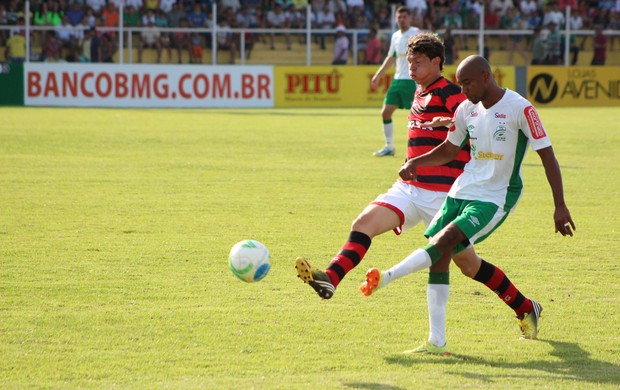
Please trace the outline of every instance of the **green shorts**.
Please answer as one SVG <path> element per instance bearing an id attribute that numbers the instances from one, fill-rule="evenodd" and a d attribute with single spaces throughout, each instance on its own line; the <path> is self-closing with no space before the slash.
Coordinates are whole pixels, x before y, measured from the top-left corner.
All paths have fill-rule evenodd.
<path id="1" fill-rule="evenodd" d="M 447 196 L 441 208 L 431 222 L 425 233 L 425 237 L 431 237 L 438 233 L 451 222 L 457 225 L 464 234 L 468 238 L 456 246 L 455 252 L 457 253 L 469 246 L 481 242 L 485 239 L 502 224 L 508 215 L 506 211 L 500 208 L 494 203 L 478 201 L 455 199 Z"/>
<path id="2" fill-rule="evenodd" d="M 411 108 L 416 88 L 416 84 L 414 80 L 397 79 L 392 81 L 385 97 L 384 101 L 384 105 L 392 105 L 402 109 L 407 109 Z"/>

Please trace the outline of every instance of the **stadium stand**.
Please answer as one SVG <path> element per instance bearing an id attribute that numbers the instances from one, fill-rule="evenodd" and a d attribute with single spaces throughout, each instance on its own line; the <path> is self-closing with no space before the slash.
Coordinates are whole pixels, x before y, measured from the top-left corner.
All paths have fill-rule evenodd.
<path id="1" fill-rule="evenodd" d="M 307 0 L 218 0 L 215 16 L 211 7 L 213 0 L 161 0 L 149 3 L 137 0 L 30 0 L 30 24 L 34 31 L 31 37 L 31 60 L 80 61 L 85 30 L 97 25 L 97 34 L 108 44 L 104 51 L 112 51 L 111 61 L 119 61 L 120 53 L 113 46 L 119 36 L 104 31 L 115 29 L 120 19 L 118 4 L 124 3 L 123 21 L 126 29 L 134 29 L 130 46 L 125 38 L 124 62 L 138 62 L 141 38 L 150 40 L 142 54 L 142 63 L 156 63 L 161 49 L 161 63 L 194 63 L 212 64 L 211 34 L 206 31 L 216 25 L 221 29 L 217 35 L 219 46 L 217 64 L 232 63 L 228 50 L 234 53 L 234 63 L 241 63 L 239 29 L 244 29 L 247 46 L 243 64 L 306 65 L 305 34 L 266 33 L 264 29 L 268 27 L 305 29 Z M 607 64 L 620 66 L 620 0 L 566 0 L 548 1 L 543 8 L 532 0 L 490 0 L 485 3 L 486 11 L 484 22 L 487 28 L 496 28 L 500 34 L 487 36 L 485 41 L 492 63 L 498 65 L 526 65 L 531 61 L 532 31 L 538 27 L 542 28 L 543 38 L 549 37 L 551 24 L 565 26 L 565 6 L 571 6 L 571 16 L 568 22 L 575 33 L 571 38 L 572 51 L 579 53 L 575 65 L 589 65 L 593 55 L 593 31 L 595 26 L 601 26 L 608 37 Z M 350 35 L 355 33 L 361 46 L 370 26 L 379 29 L 385 46 L 392 26 L 391 9 L 397 3 L 374 0 L 359 1 L 331 0 L 316 0 L 311 2 L 311 22 L 314 28 L 325 28 L 324 49 L 319 34 L 313 35 L 311 47 L 311 64 L 316 65 L 329 65 L 332 59 L 333 31 L 337 25 L 344 25 Z M 453 30 L 461 58 L 475 52 L 477 44 L 476 30 L 479 22 L 480 2 L 471 0 L 438 0 L 432 1 L 408 0 L 403 3 L 412 10 L 412 22 L 419 27 L 441 33 L 448 27 Z M 25 16 L 25 1 L 0 2 L 0 45 L 4 47 L 20 17 Z M 524 59 L 516 50 L 510 54 L 511 45 L 520 45 L 527 55 Z M 363 51 L 357 52 L 358 64 L 363 63 Z M 5 50 L 0 50 L 0 60 L 5 60 Z M 58 55 L 53 55 L 56 46 L 61 46 Z M 154 29 L 145 34 L 146 25 Z M 552 39 L 544 41 L 547 47 Z"/>

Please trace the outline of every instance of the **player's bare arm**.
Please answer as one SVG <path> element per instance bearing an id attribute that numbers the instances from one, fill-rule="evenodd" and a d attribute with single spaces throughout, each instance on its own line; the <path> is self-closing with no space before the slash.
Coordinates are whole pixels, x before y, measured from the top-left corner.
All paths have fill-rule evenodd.
<path id="1" fill-rule="evenodd" d="M 457 156 L 461 148 L 453 144 L 447 140 L 446 140 L 431 151 L 420 156 L 408 160 L 400 167 L 399 176 L 404 180 L 415 180 L 416 176 L 416 166 L 433 166 L 442 165 L 454 160 Z"/>
<path id="2" fill-rule="evenodd" d="M 564 236 L 573 236 L 573 232 L 576 228 L 564 199 L 563 188 L 563 184 L 559 164 L 553 152 L 553 148 L 551 146 L 538 150 L 537 152 L 543 164 L 548 181 L 551 187 L 555 208 L 554 214 L 555 230 L 556 234 L 558 232 Z"/>
<path id="3" fill-rule="evenodd" d="M 378 84 L 378 82 L 380 78 L 386 70 L 393 66 L 396 61 L 396 59 L 397 58 L 388 56 L 389 57 L 386 57 L 383 63 L 379 69 L 377 71 L 373 77 L 371 81 L 371 87 L 376 88 Z"/>
<path id="4" fill-rule="evenodd" d="M 432 127 L 430 128 L 439 127 L 449 127 L 453 125 L 454 121 L 453 117 L 445 117 L 441 116 L 443 117 L 435 117 L 430 121 L 422 123 L 423 128 L 424 127 Z"/>

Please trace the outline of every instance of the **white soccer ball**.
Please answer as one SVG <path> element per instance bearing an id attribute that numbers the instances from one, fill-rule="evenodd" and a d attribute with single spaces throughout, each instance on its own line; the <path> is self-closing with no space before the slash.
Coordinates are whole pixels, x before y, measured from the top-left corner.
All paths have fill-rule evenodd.
<path id="1" fill-rule="evenodd" d="M 268 273 L 270 269 L 270 254 L 267 248 L 260 242 L 253 240 L 244 240 L 235 244 L 231 249 L 229 255 L 229 266 L 232 272 L 236 277 L 245 282 L 257 282 L 263 279 Z"/>

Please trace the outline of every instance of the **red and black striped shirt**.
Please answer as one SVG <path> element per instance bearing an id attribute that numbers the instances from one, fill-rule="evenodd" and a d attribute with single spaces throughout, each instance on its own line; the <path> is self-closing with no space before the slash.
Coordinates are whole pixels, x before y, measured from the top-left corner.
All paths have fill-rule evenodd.
<path id="1" fill-rule="evenodd" d="M 442 77 L 428 85 L 423 91 L 418 85 L 408 118 L 409 123 L 407 159 L 427 153 L 443 142 L 447 138 L 448 127 L 424 128 L 424 123 L 430 121 L 436 116 L 453 117 L 458 105 L 466 99 L 459 86 Z M 463 172 L 463 168 L 470 158 L 470 148 L 468 142 L 461 150 L 454 161 L 441 166 L 420 166 L 416 167 L 417 176 L 416 180 L 406 182 L 411 185 L 430 190 L 447 192 L 457 177 Z"/>

